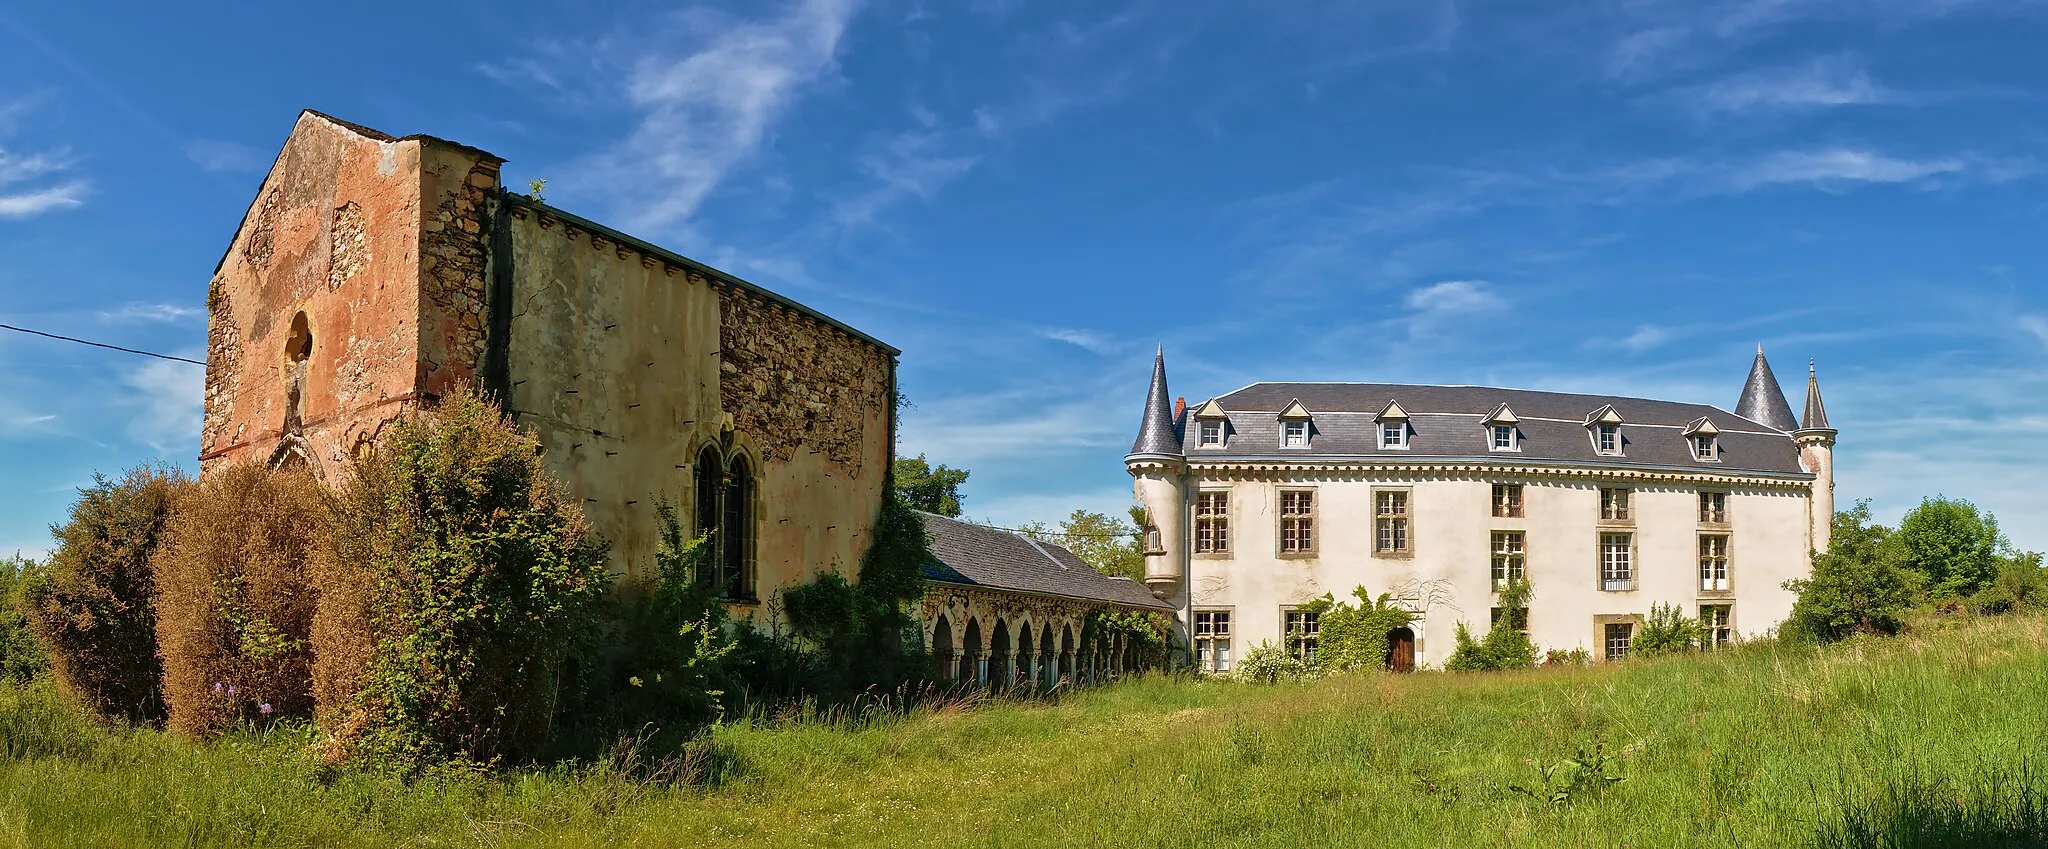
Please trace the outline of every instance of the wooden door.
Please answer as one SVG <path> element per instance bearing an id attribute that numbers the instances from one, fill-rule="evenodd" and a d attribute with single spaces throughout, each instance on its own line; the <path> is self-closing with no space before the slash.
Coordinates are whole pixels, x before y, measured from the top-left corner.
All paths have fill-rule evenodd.
<path id="1" fill-rule="evenodd" d="M 1397 672 L 1412 672 L 1415 664 L 1414 653 L 1415 635 L 1409 627 L 1400 627 L 1391 632 L 1389 636 L 1389 654 L 1387 664 L 1389 670 Z"/>

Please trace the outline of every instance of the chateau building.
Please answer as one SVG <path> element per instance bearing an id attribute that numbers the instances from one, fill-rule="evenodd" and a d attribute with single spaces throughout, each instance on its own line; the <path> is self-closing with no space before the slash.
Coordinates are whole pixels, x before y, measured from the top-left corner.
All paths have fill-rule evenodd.
<path id="1" fill-rule="evenodd" d="M 1826 548 L 1834 510 L 1832 452 L 1835 441 L 1811 367 L 1803 416 L 1796 419 L 1760 348 L 1735 410 L 1668 401 L 1483 387 L 1338 383 L 1257 383 L 1191 406 L 1169 397 L 1163 352 L 1156 361 L 1139 435 L 1125 461 L 1147 515 L 1145 583 L 1179 613 L 1198 668 L 1222 672 L 1249 647 L 1265 641 L 1313 653 L 1318 623 L 1298 607 L 1327 593 L 1346 599 L 1356 586 L 1394 594 L 1418 619 L 1392 635 L 1389 666 L 1439 665 L 1449 656 L 1459 621 L 1481 637 L 1499 614 L 1498 588 L 1511 579 L 1527 579 L 1533 588 L 1527 631 L 1539 648 L 1586 649 L 1596 658 L 1620 658 L 1654 603 L 1671 604 L 1702 620 L 1713 643 L 1768 632 L 1788 615 L 1795 596 L 1781 584 L 1809 574 L 1813 550 Z"/>
<path id="2" fill-rule="evenodd" d="M 1050 687 L 1062 681 L 1089 682 L 1156 664 L 1124 636 L 1102 634 L 1090 625 L 1092 615 L 1120 611 L 1172 616 L 1174 609 L 1135 581 L 1104 576 L 1066 548 L 1017 533 L 925 513 L 925 524 L 936 559 L 922 572 L 929 586 L 920 607 L 925 643 L 945 677 L 992 686 L 1034 685 Z"/>
<path id="3" fill-rule="evenodd" d="M 893 447 L 897 350 L 812 309 L 650 243 L 502 188 L 500 159 L 476 148 L 421 135 L 399 138 L 309 111 L 301 114 L 212 278 L 201 473 L 239 462 L 302 466 L 330 483 L 399 416 L 459 388 L 480 387 L 539 439 L 546 467 L 580 498 L 593 529 L 612 543 L 613 570 L 621 574 L 650 569 L 659 533 L 656 507 L 664 498 L 717 546 L 717 586 L 738 615 L 766 616 L 776 590 L 861 563 L 887 487 Z"/>

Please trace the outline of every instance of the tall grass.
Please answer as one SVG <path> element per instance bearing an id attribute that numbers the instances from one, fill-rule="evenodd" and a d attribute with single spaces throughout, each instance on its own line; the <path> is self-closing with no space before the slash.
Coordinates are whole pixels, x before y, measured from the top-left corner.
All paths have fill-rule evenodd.
<path id="1" fill-rule="evenodd" d="M 43 686 L 0 691 L 0 846 L 609 846 L 613 845 L 884 846 L 2023 846 L 2048 844 L 2048 619 L 2006 616 L 1891 640 L 1857 641 L 1821 650 L 1755 644 L 1730 651 L 1593 668 L 1469 674 L 1363 675 L 1271 686 L 1152 677 L 1035 703 L 931 702 L 908 712 L 798 713 L 725 724 L 682 753 L 654 753 L 626 744 L 601 762 L 426 777 L 409 786 L 380 776 L 322 770 L 306 754 L 307 736 L 245 732 L 205 745 L 148 730 L 111 732 L 88 725 Z"/>

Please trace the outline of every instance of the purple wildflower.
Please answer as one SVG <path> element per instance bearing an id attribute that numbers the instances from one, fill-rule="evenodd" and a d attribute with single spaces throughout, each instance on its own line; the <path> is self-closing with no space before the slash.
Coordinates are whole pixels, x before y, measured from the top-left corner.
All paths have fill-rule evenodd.
<path id="1" fill-rule="evenodd" d="M 260 704 L 259 709 L 262 714 L 267 715 L 271 714 L 273 712 L 273 708 L 271 704 L 267 702 Z"/>
<path id="2" fill-rule="evenodd" d="M 213 684 L 212 690 L 215 695 L 219 695 L 223 693 L 224 685 L 218 681 Z"/>

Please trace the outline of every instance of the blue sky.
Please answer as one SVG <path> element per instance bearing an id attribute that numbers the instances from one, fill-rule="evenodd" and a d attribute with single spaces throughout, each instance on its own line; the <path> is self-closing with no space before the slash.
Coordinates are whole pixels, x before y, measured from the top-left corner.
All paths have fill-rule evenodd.
<path id="1" fill-rule="evenodd" d="M 724 6 L 453 2 L 366 16 L 291 4 L 14 4 L 0 10 L 0 321 L 199 358 L 205 283 L 298 110 L 310 107 L 393 133 L 447 137 L 504 155 L 509 185 L 545 177 L 550 199 L 802 300 L 904 349 L 902 449 L 970 470 L 968 514 L 1008 524 L 1129 503 L 1121 458 L 1135 430 L 1154 345 L 1166 345 L 1174 391 L 1195 401 L 1258 380 L 1352 380 L 1487 384 L 1628 394 L 1733 406 L 1757 343 L 1797 394 L 1808 357 L 1817 360 L 1836 426 L 1842 503 L 1868 497 L 1888 521 L 1928 493 L 1968 497 L 1996 511 L 2018 545 L 2047 549 L 2048 430 L 2048 3 L 2020 0 L 1633 0 L 1575 4 L 1070 2 L 804 0 Z M 78 484 L 153 457 L 194 465 L 201 369 L 0 333 L 0 551 L 42 551 Z"/>

